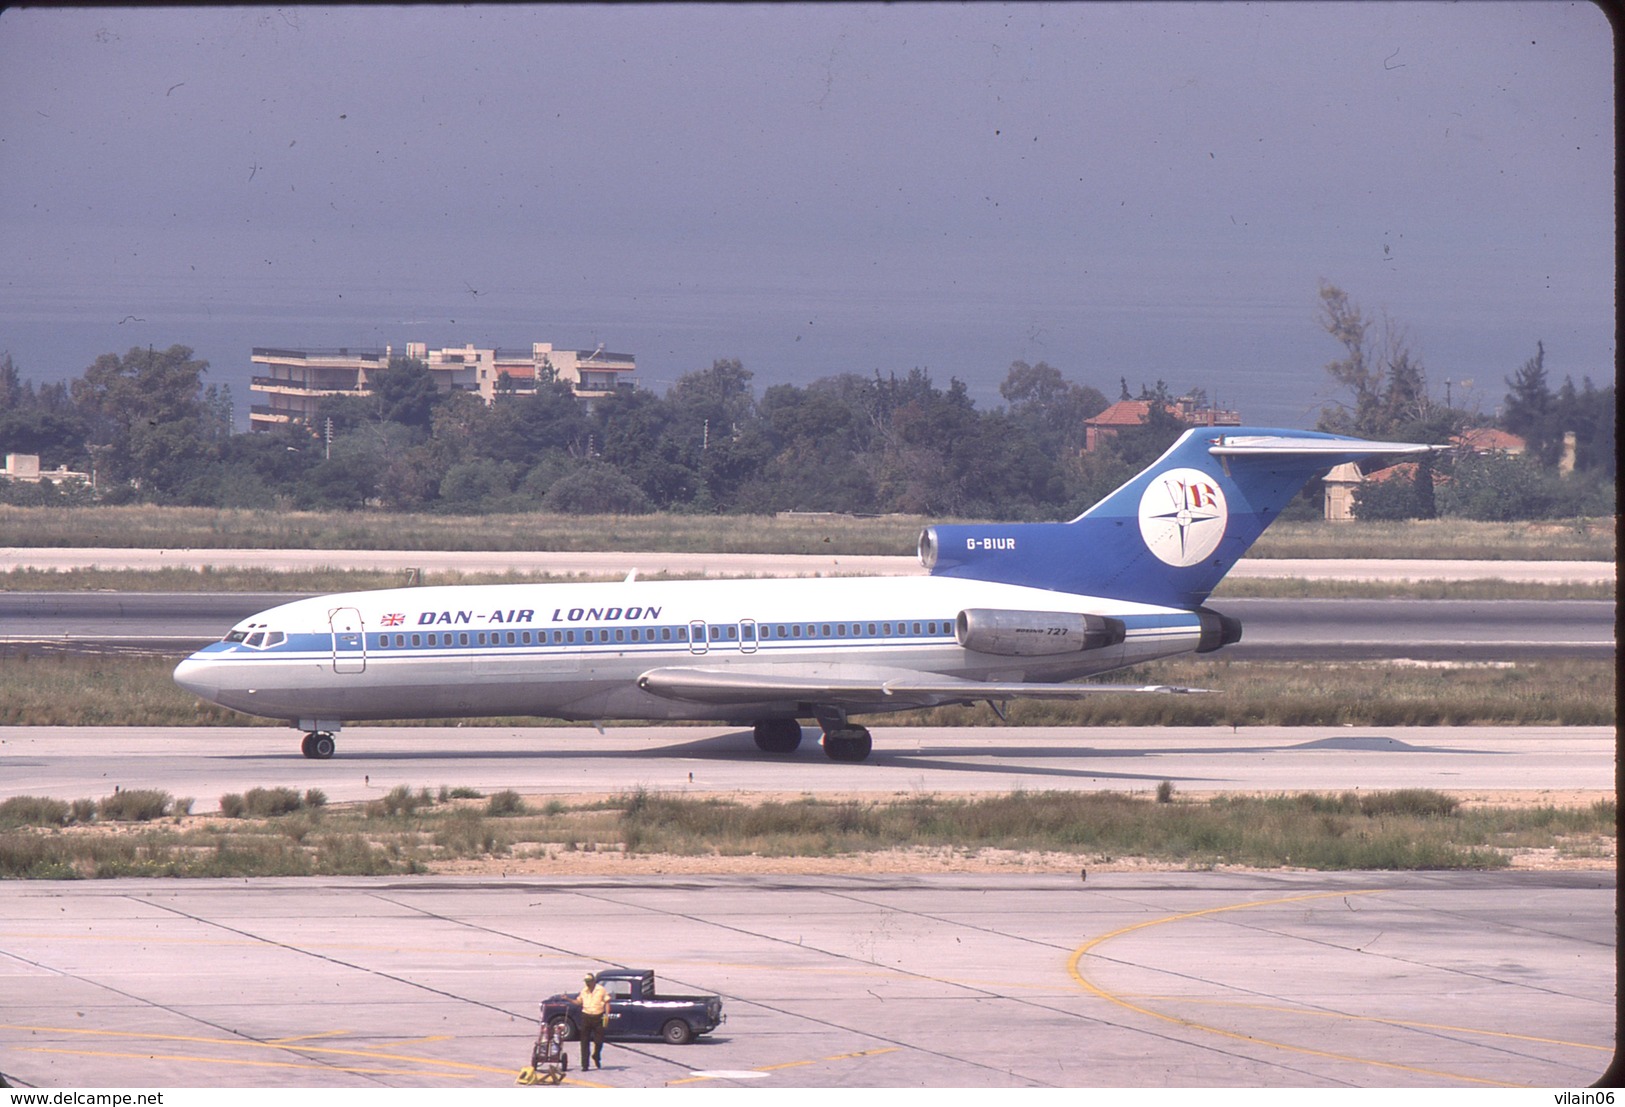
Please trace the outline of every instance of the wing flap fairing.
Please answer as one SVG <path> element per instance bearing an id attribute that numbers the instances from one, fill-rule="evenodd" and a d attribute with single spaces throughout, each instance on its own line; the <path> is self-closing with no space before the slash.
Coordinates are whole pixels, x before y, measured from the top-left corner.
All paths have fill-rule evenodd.
<path id="1" fill-rule="evenodd" d="M 1145 686 L 1071 683 L 994 682 L 898 670 L 873 669 L 863 673 L 808 676 L 696 667 L 672 667 L 649 670 L 638 678 L 639 687 L 650 694 L 683 701 L 720 705 L 785 701 L 896 704 L 900 701 L 945 702 L 1024 698 L 1078 699 L 1101 693 L 1194 693 L 1206 690 L 1156 685 Z"/>

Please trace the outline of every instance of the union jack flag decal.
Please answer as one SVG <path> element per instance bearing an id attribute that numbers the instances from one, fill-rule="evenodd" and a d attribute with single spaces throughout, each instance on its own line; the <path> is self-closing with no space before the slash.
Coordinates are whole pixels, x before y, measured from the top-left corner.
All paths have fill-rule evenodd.
<path id="1" fill-rule="evenodd" d="M 405 621 L 405 614 L 395 613 L 383 615 L 381 621 L 381 625 L 388 627 L 402 625 Z"/>

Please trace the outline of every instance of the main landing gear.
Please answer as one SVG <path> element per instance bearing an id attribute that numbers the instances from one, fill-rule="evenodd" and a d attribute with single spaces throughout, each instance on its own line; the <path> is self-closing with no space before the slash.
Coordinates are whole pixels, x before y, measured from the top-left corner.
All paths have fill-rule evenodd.
<path id="1" fill-rule="evenodd" d="M 329 759 L 333 757 L 336 750 L 336 743 L 332 733 L 324 731 L 313 731 L 306 734 L 301 744 L 301 751 L 306 758 L 317 759 Z"/>
<path id="2" fill-rule="evenodd" d="M 826 756 L 835 761 L 844 762 L 861 762 L 868 758 L 872 749 L 872 738 L 868 729 L 863 726 L 848 726 L 826 730 L 822 742 Z"/>
<path id="3" fill-rule="evenodd" d="M 796 719 L 773 719 L 756 722 L 752 736 L 758 749 L 768 753 L 791 753 L 797 749 L 802 739 L 800 722 Z"/>
<path id="4" fill-rule="evenodd" d="M 850 724 L 844 711 L 818 712 L 817 719 L 823 731 L 822 743 L 826 757 L 839 762 L 861 762 L 868 758 L 872 750 L 872 736 L 867 728 Z"/>
<path id="5" fill-rule="evenodd" d="M 861 762 L 868 758 L 872 750 L 872 736 L 867 728 L 850 724 L 843 712 L 818 713 L 817 719 L 823 731 L 822 746 L 827 757 L 837 762 Z M 766 753 L 785 754 L 794 752 L 799 746 L 802 739 L 800 722 L 796 719 L 769 719 L 757 721 L 753 729 L 753 739 L 758 749 Z"/>

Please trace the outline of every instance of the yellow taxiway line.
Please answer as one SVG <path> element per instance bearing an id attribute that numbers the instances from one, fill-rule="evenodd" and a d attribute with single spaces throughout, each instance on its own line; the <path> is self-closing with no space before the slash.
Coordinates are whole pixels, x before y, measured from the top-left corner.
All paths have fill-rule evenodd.
<path id="1" fill-rule="evenodd" d="M 1085 957 L 1108 942 L 1145 929 L 1223 913 L 1347 896 L 1380 894 L 1381 889 L 1316 893 L 1246 902 L 1176 914 L 1129 925 L 1092 939 L 1075 949 L 1066 965 L 1071 978 L 1085 991 L 1111 1003 L 1142 1015 L 1194 1030 L 1248 1043 L 1326 1059 L 1398 1070 L 1425 1076 L 1493 1086 L 1516 1086 L 1505 1082 L 1388 1061 L 1361 1057 L 1266 1039 L 1154 1010 L 1094 983 L 1082 972 L 1081 963 Z"/>

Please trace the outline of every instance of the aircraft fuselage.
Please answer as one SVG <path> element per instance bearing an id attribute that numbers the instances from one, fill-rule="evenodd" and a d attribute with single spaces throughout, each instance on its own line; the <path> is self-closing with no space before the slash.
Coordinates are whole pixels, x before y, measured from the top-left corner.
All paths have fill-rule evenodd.
<path id="1" fill-rule="evenodd" d="M 719 705 L 686 702 L 649 693 L 638 682 L 645 672 L 671 666 L 839 679 L 845 671 L 896 670 L 981 680 L 1059 682 L 1194 650 L 1202 633 L 1198 615 L 1190 611 L 1000 584 L 925 577 L 537 584 L 408 588 L 339 594 L 292 602 L 257 614 L 179 665 L 175 678 L 184 688 L 234 709 L 321 730 L 325 721 L 511 714 L 575 719 L 701 719 L 738 722 L 808 714 L 807 701 L 798 697 Z M 955 634 L 960 611 L 978 607 L 1104 615 L 1122 619 L 1126 630 L 1121 643 L 1059 656 L 996 656 L 964 648 Z M 915 695 L 872 709 L 897 710 L 965 698 Z"/>

